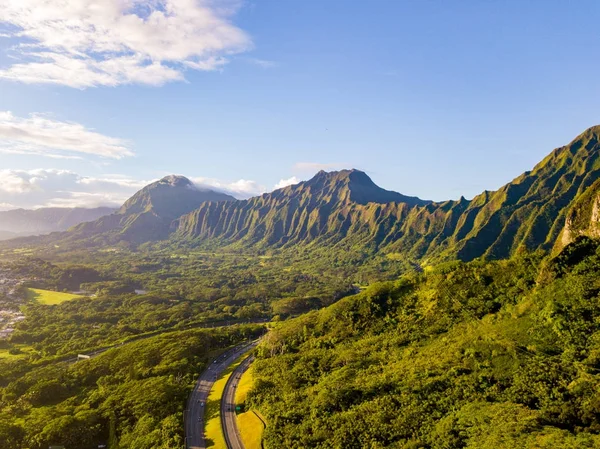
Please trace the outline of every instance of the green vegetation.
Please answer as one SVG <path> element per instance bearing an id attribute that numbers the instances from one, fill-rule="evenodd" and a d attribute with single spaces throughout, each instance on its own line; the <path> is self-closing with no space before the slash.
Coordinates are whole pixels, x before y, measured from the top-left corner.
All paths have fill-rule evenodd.
<path id="1" fill-rule="evenodd" d="M 280 324 L 260 347 L 254 365 L 255 385 L 247 397 L 250 405 L 263 411 L 269 424 L 265 432 L 266 447 L 306 448 L 348 448 L 381 447 L 449 449 L 460 448 L 591 448 L 600 446 L 600 375 L 598 368 L 600 349 L 600 242 L 583 238 L 565 248 L 556 258 L 547 261 L 539 255 L 525 255 L 507 261 L 493 262 L 450 263 L 420 274 L 406 275 L 394 282 L 375 284 L 358 295 L 344 299 L 327 308 Z"/>
<path id="2" fill-rule="evenodd" d="M 552 448 L 600 447 L 600 282 L 599 228 L 600 127 L 595 127 L 555 151 L 534 168 L 498 190 L 465 200 L 431 203 L 380 189 L 362 171 L 321 172 L 311 180 L 249 200 L 235 201 L 225 195 L 192 190 L 184 177 L 168 177 L 137 192 L 118 212 L 60 234 L 2 243 L 2 277 L 10 281 L 0 296 L 3 309 L 25 313 L 9 340 L 0 344 L 0 441 L 9 449 L 38 449 L 57 443 L 76 449 L 107 443 L 111 448 L 171 449 L 182 445 L 182 404 L 209 357 L 262 330 L 252 323 L 277 322 L 276 327 L 259 349 L 250 390 L 246 379 L 239 392 L 248 411 L 238 416 L 249 448 L 261 443 L 255 412 L 262 411 L 269 422 L 263 436 L 269 448 Z M 216 447 L 222 447 L 216 395 L 207 408 L 209 432 Z M 79 353 L 101 354 L 87 362 L 66 363 Z M 83 290 L 96 297 L 69 297 L 57 292 Z"/>
<path id="3" fill-rule="evenodd" d="M 260 333 L 262 329 L 256 325 L 223 329 L 181 331 L 158 336 L 116 348 L 89 360 L 72 363 L 59 363 L 32 367 L 25 375 L 4 372 L 3 386 L 0 390 L 0 441 L 4 442 L 3 448 L 19 448 L 44 449 L 54 444 L 76 449 L 83 449 L 100 444 L 109 444 L 111 448 L 168 449 L 179 449 L 183 443 L 182 420 L 186 399 L 199 375 L 215 355 L 236 344 Z"/>
<path id="4" fill-rule="evenodd" d="M 29 288 L 27 294 L 27 299 L 35 301 L 40 304 L 45 305 L 54 305 L 58 304 L 75 299 L 81 298 L 81 295 L 77 295 L 63 292 L 59 292 L 48 290 Z"/>

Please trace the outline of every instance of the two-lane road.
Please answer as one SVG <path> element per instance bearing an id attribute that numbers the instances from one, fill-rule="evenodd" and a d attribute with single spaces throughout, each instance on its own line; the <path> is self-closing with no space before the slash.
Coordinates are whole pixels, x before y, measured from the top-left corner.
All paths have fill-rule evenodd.
<path id="1" fill-rule="evenodd" d="M 247 344 L 238 346 L 228 351 L 213 362 L 202 374 L 199 378 L 188 400 L 187 407 L 185 414 L 185 445 L 187 449 L 206 449 L 206 444 L 204 437 L 204 412 L 209 393 L 215 381 L 220 375 L 224 371 L 237 359 L 243 354 L 247 352 L 256 346 L 258 341 Z"/>
<path id="2" fill-rule="evenodd" d="M 245 449 L 237 426 L 237 421 L 235 409 L 235 395 L 239 381 L 243 373 L 247 370 L 255 358 L 251 355 L 244 360 L 233 372 L 229 378 L 224 391 L 221 402 L 221 421 L 223 432 L 227 445 L 228 449 Z"/>

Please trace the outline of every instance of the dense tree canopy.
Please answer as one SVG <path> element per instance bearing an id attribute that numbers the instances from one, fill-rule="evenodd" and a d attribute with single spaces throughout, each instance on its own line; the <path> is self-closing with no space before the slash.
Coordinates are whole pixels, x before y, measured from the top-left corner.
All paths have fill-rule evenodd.
<path id="1" fill-rule="evenodd" d="M 356 296 L 346 298 L 325 309 L 282 323 L 261 347 L 255 367 L 256 384 L 249 396 L 250 402 L 264 413 L 269 423 L 265 434 L 267 447 L 310 448 L 422 447 L 439 449 L 462 448 L 516 448 L 598 447 L 600 443 L 600 301 L 600 245 L 584 238 L 567 247 L 558 257 L 548 261 L 537 255 L 522 256 L 508 261 L 492 262 L 451 263 L 417 275 L 404 276 L 394 282 L 375 284 Z"/>

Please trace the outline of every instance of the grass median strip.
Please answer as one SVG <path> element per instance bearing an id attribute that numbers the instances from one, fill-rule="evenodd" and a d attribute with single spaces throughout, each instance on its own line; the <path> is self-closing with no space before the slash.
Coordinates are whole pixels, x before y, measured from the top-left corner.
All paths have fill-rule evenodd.
<path id="1" fill-rule="evenodd" d="M 206 403 L 205 414 L 205 434 L 206 446 L 215 449 L 227 449 L 225 439 L 222 430 L 220 416 L 220 407 L 221 401 L 227 381 L 235 369 L 247 356 L 247 353 L 241 356 L 220 375 L 215 382 L 210 392 Z"/>
<path id="2" fill-rule="evenodd" d="M 248 410 L 237 415 L 237 422 L 240 435 L 246 449 L 261 449 L 262 436 L 264 429 L 264 424 L 253 410 Z M 253 369 L 252 364 L 247 371 L 242 376 L 238 384 L 236 392 L 235 401 L 236 405 L 244 405 L 246 397 L 254 382 Z"/>

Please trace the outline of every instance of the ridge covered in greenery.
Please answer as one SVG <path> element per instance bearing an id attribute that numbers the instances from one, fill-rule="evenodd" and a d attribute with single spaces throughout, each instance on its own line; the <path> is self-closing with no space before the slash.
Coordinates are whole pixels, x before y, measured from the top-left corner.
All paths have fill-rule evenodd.
<path id="1" fill-rule="evenodd" d="M 334 305 L 286 322 L 271 332 L 260 349 L 254 367 L 255 384 L 247 400 L 264 414 L 269 424 L 265 433 L 266 448 L 429 448 L 433 449 L 486 448 L 594 448 L 600 446 L 600 283 L 600 242 L 583 237 L 569 245 L 551 261 L 538 253 L 495 262 L 452 262 L 420 274 L 406 275 L 394 282 L 375 284 L 360 294 L 342 299 Z"/>
<path id="2" fill-rule="evenodd" d="M 117 213 L 76 227 L 69 232 L 31 240 L 11 242 L 8 246 L 27 246 L 52 252 L 62 252 L 105 245 L 118 245 L 134 248 L 142 244 L 158 244 L 162 247 L 221 249 L 228 251 L 265 252 L 303 249 L 321 258 L 325 247 L 335 252 L 350 251 L 363 260 L 380 253 L 422 265 L 457 259 L 467 261 L 483 256 L 492 259 L 505 258 L 523 251 L 552 250 L 563 233 L 568 212 L 600 176 L 600 126 L 587 130 L 567 145 L 556 149 L 536 166 L 496 191 L 486 191 L 471 200 L 464 199 L 435 203 L 381 189 L 362 171 L 346 170 L 326 173 L 322 171 L 309 180 L 246 200 L 236 200 L 222 193 L 198 190 L 184 177 L 170 176 L 144 188 L 125 203 Z"/>
<path id="3" fill-rule="evenodd" d="M 398 253 L 407 258 L 420 261 L 459 259 L 467 261 L 481 256 L 504 258 L 523 250 L 551 249 L 562 230 L 569 205 L 600 177 L 600 144 L 598 140 L 600 127 L 594 127 L 584 132 L 568 145 L 555 150 L 530 172 L 525 173 L 495 192 L 485 192 L 469 201 L 465 199 L 436 203 L 379 194 L 366 174 L 354 170 L 329 173 L 321 172 L 311 180 L 248 200 L 217 204 L 205 203 L 198 209 L 178 220 L 178 238 L 202 244 L 208 242 L 235 247 L 284 247 L 301 243 L 378 250 L 389 253 Z"/>

